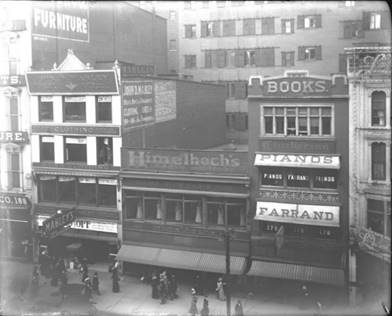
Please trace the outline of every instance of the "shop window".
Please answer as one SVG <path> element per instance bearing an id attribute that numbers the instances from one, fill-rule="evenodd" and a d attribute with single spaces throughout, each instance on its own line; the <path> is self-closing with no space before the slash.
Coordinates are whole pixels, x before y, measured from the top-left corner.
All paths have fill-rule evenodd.
<path id="1" fill-rule="evenodd" d="M 182 196 L 180 195 L 174 195 L 168 194 L 165 196 L 166 216 L 166 221 L 171 222 L 182 222 L 183 206 L 182 200 Z"/>
<path id="2" fill-rule="evenodd" d="M 391 205 L 390 201 L 379 200 L 373 199 L 367 199 L 367 227 L 372 230 L 383 235 L 390 237 L 391 235 Z"/>
<path id="3" fill-rule="evenodd" d="M 70 121 L 81 122 L 85 122 L 86 120 L 86 101 L 85 97 L 64 97 L 63 99 L 64 113 L 63 111 L 64 122 Z"/>
<path id="4" fill-rule="evenodd" d="M 281 225 L 281 224 L 276 223 L 274 222 L 264 221 L 260 221 L 261 230 L 268 233 L 276 233 L 279 229 Z"/>
<path id="5" fill-rule="evenodd" d="M 284 227 L 284 232 L 285 234 L 290 236 L 305 237 L 306 233 L 307 234 L 308 229 L 309 228 L 304 225 L 289 224 L 285 224 Z"/>
<path id="6" fill-rule="evenodd" d="M 58 192 L 59 196 L 58 200 L 61 202 L 76 202 L 76 177 L 60 176 L 58 178 Z"/>
<path id="7" fill-rule="evenodd" d="M 297 17 L 297 28 L 300 29 L 311 29 L 320 28 L 321 26 L 321 15 L 302 15 Z"/>
<path id="8" fill-rule="evenodd" d="M 185 68 L 189 69 L 191 68 L 195 68 L 196 66 L 196 55 L 184 55 L 185 63 Z"/>
<path id="9" fill-rule="evenodd" d="M 318 170 L 316 175 L 314 175 L 313 184 L 314 188 L 319 188 L 336 189 L 337 187 L 337 176 L 335 171 L 329 170 L 328 171 Z"/>
<path id="10" fill-rule="evenodd" d="M 310 177 L 306 172 L 299 169 L 297 170 L 293 170 L 287 173 L 287 186 L 290 187 L 310 187 Z"/>
<path id="11" fill-rule="evenodd" d="M 298 48 L 298 60 L 307 61 L 321 60 L 321 46 L 302 46 Z"/>
<path id="12" fill-rule="evenodd" d="M 186 25 L 184 26 L 185 28 L 185 38 L 196 38 L 196 25 Z"/>
<path id="13" fill-rule="evenodd" d="M 236 200 L 228 200 L 226 204 L 227 208 L 227 225 L 232 226 L 243 226 L 246 224 L 245 221 L 245 212 L 246 206 L 244 201 Z"/>
<path id="14" fill-rule="evenodd" d="M 294 65 L 295 52 L 293 51 L 289 51 L 291 52 L 281 52 L 282 60 L 282 66 L 286 67 L 290 66 L 294 66 L 295 64 Z"/>
<path id="15" fill-rule="evenodd" d="M 322 239 L 333 240 L 337 240 L 338 238 L 339 232 L 337 228 L 328 227 L 310 226 L 309 225 L 309 230 L 312 237 Z"/>
<path id="16" fill-rule="evenodd" d="M 261 19 L 262 29 L 262 34 L 265 35 L 274 34 L 275 32 L 275 21 L 274 17 L 267 17 Z"/>
<path id="17" fill-rule="evenodd" d="M 264 185 L 279 186 L 283 186 L 284 184 L 284 175 L 281 168 L 271 168 L 267 167 L 261 169 L 261 184 Z"/>
<path id="18" fill-rule="evenodd" d="M 264 134 L 269 135 L 305 136 L 328 136 L 332 135 L 332 107 L 264 107 L 263 122 L 264 120 Z"/>
<path id="19" fill-rule="evenodd" d="M 38 100 L 39 121 L 53 121 L 53 97 L 47 96 L 40 96 Z"/>
<path id="20" fill-rule="evenodd" d="M 235 20 L 225 20 L 227 21 L 223 21 L 223 26 L 222 24 L 223 31 L 222 29 L 223 36 L 235 36 L 236 34 L 236 27 Z"/>
<path id="21" fill-rule="evenodd" d="M 117 180 L 113 179 L 98 179 L 98 205 L 105 206 L 113 207 L 114 208 L 116 207 L 117 199 Z"/>
<path id="22" fill-rule="evenodd" d="M 189 224 L 201 224 L 202 220 L 201 199 L 194 196 L 184 196 L 184 223 Z"/>
<path id="23" fill-rule="evenodd" d="M 20 188 L 21 186 L 21 177 L 20 160 L 21 156 L 19 152 L 8 152 L 8 172 L 7 170 L 8 176 L 8 188 L 11 189 L 16 188 Z"/>
<path id="24" fill-rule="evenodd" d="M 144 196 L 144 218 L 147 219 L 152 220 L 161 219 L 162 217 L 161 198 L 160 194 L 154 193 L 145 193 Z"/>
<path id="25" fill-rule="evenodd" d="M 96 122 L 98 123 L 105 122 L 103 123 L 112 122 L 112 97 L 110 96 L 97 96 L 96 99 Z"/>
<path id="26" fill-rule="evenodd" d="M 142 198 L 141 194 L 139 194 L 132 192 L 127 192 L 126 190 L 125 195 L 125 213 L 126 219 L 141 219 L 143 218 L 142 207 Z"/>
<path id="27" fill-rule="evenodd" d="M 40 161 L 49 161 L 54 162 L 54 137 L 52 136 L 40 136 Z"/>
<path id="28" fill-rule="evenodd" d="M 94 178 L 84 178 L 80 177 L 82 178 L 78 178 L 78 202 L 81 204 L 92 205 L 96 205 L 96 194 L 97 196 L 96 187 L 96 179 Z"/>
<path id="29" fill-rule="evenodd" d="M 381 91 L 374 91 L 371 96 L 371 100 L 372 122 L 372 126 L 385 126 L 386 122 L 386 96 L 385 92 Z"/>
<path id="30" fill-rule="evenodd" d="M 254 35 L 256 34 L 255 29 L 255 19 L 244 19 L 243 22 L 243 35 Z"/>
<path id="31" fill-rule="evenodd" d="M 86 147 L 87 141 L 85 137 L 65 137 L 65 162 L 82 162 L 86 163 L 87 161 L 87 149 Z"/>
<path id="32" fill-rule="evenodd" d="M 10 127 L 11 131 L 19 131 L 19 110 L 18 97 L 16 96 L 11 96 L 9 99 L 9 105 L 10 123 Z"/>
<path id="33" fill-rule="evenodd" d="M 282 34 L 290 34 L 294 33 L 294 19 L 282 19 L 281 24 L 281 30 Z"/>
<path id="34" fill-rule="evenodd" d="M 371 160 L 372 180 L 386 180 L 386 144 L 384 143 L 372 143 L 371 148 Z"/>
<path id="35" fill-rule="evenodd" d="M 102 137 L 97 137 L 97 155 L 98 153 L 97 161 L 99 165 L 112 165 L 113 163 L 113 140 L 112 138 Z"/>
<path id="36" fill-rule="evenodd" d="M 207 203 L 207 223 L 210 225 L 225 225 L 225 204 L 220 200 L 209 199 Z"/>
<path id="37" fill-rule="evenodd" d="M 41 175 L 38 180 L 39 202 L 56 202 L 56 198 L 57 194 L 56 192 L 57 180 L 56 176 Z"/>
<path id="38" fill-rule="evenodd" d="M 255 61 L 256 51 L 254 50 L 246 50 L 244 56 L 245 57 L 244 64 L 246 66 L 255 66 Z"/>

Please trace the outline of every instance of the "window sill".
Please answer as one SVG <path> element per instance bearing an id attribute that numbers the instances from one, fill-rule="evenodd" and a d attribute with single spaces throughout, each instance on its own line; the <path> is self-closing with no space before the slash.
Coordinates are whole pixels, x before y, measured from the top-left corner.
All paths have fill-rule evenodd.
<path id="1" fill-rule="evenodd" d="M 48 118 L 48 120 L 44 119 L 40 119 L 39 118 L 38 123 L 54 123 L 54 120 L 53 119 L 49 120 Z"/>
<path id="2" fill-rule="evenodd" d="M 194 224 L 190 223 L 176 222 L 168 221 L 164 222 L 163 220 L 145 219 L 127 218 L 123 219 L 126 221 L 142 223 L 160 224 L 164 225 L 183 226 L 195 227 L 199 228 L 212 229 L 223 231 L 227 230 L 226 229 L 226 228 L 240 231 L 246 231 L 246 225 L 242 226 L 229 226 L 210 224 L 201 224 L 203 223 L 198 224 L 194 223 Z"/>
<path id="3" fill-rule="evenodd" d="M 70 165 L 82 165 L 80 166 L 84 165 L 87 165 L 87 160 L 86 162 L 76 161 L 65 161 L 64 164 L 67 165 L 67 164 Z"/>
<path id="4" fill-rule="evenodd" d="M 104 120 L 103 120 L 96 121 L 96 124 L 112 124 L 112 120 L 106 120 L 108 121 Z"/>
<path id="5" fill-rule="evenodd" d="M 63 120 L 63 123 L 86 123 L 86 119 L 82 120 Z"/>
<path id="6" fill-rule="evenodd" d="M 319 140 L 330 141 L 334 141 L 337 139 L 333 136 L 318 136 L 320 135 L 314 136 L 296 136 L 286 135 L 280 134 L 282 135 L 260 135 L 259 138 L 260 140 L 275 139 L 279 138 L 282 139 L 288 139 L 297 141 L 302 140 Z"/>

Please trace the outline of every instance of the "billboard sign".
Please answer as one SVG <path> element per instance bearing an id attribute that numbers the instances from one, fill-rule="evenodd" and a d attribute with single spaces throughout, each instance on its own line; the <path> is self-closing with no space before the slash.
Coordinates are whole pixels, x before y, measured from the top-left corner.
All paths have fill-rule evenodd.
<path id="1" fill-rule="evenodd" d="M 50 2 L 39 2 L 33 3 L 32 10 L 32 35 L 42 37 L 56 38 L 76 41 L 89 42 L 90 27 L 89 24 L 89 10 L 87 1 L 52 1 Z"/>
<path id="2" fill-rule="evenodd" d="M 176 119 L 176 82 L 168 80 L 158 80 L 154 82 L 155 84 L 155 98 L 154 96 L 155 104 L 155 114 L 156 122 L 163 122 L 171 120 Z"/>

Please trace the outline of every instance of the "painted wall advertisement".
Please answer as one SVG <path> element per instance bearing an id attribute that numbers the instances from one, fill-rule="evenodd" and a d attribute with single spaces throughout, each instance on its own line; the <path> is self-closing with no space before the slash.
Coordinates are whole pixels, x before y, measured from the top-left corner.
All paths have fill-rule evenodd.
<path id="1" fill-rule="evenodd" d="M 162 122 L 171 120 L 176 119 L 176 81 L 169 81 L 159 80 L 155 82 L 155 112 L 156 122 Z"/>
<path id="2" fill-rule="evenodd" d="M 87 1 L 52 1 L 50 2 L 39 2 L 34 4 L 32 8 L 32 36 L 58 38 L 76 41 L 89 42 L 89 10 Z"/>
<path id="3" fill-rule="evenodd" d="M 155 122 L 154 99 L 153 82 L 150 80 L 136 80 L 134 81 L 127 81 L 123 82 L 122 106 L 123 110 L 123 127 L 125 131 L 135 128 L 145 126 Z"/>

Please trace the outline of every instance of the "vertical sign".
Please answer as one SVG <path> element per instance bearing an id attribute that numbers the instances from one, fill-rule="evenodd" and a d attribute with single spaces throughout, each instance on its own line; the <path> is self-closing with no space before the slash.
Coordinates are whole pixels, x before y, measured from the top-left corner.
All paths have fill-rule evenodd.
<path id="1" fill-rule="evenodd" d="M 155 122 L 153 82 L 150 80 L 136 80 L 134 81 L 127 81 L 123 82 L 122 100 L 123 116 L 123 128 L 127 130 L 148 125 Z"/>

